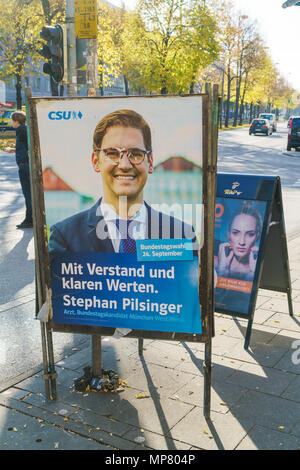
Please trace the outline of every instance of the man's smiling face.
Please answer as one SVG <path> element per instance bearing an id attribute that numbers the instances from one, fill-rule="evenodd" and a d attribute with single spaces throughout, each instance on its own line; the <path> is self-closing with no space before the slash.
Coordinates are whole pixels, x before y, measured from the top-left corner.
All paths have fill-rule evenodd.
<path id="1" fill-rule="evenodd" d="M 148 175 L 153 172 L 153 159 L 152 155 L 146 156 L 141 164 L 137 165 L 132 165 L 128 159 L 127 153 L 124 154 L 118 165 L 116 165 L 106 157 L 103 151 L 92 154 L 92 160 L 95 171 L 100 172 L 102 176 L 104 196 L 104 201 L 116 208 L 118 207 L 120 196 L 126 196 L 130 204 L 143 203 L 143 189 L 146 183 Z M 133 148 L 137 148 L 146 150 L 142 133 L 140 129 L 130 127 L 114 126 L 109 128 L 102 140 L 101 149 L 114 148 L 124 149 Z"/>

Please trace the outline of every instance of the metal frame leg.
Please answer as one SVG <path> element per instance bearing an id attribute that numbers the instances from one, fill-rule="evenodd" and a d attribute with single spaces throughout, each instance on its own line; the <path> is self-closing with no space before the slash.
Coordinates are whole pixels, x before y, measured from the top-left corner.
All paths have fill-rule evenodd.
<path id="1" fill-rule="evenodd" d="M 98 377 L 98 378 L 102 377 L 102 362 L 101 341 L 101 336 L 97 335 L 92 335 L 92 369 L 93 377 Z"/>
<path id="2" fill-rule="evenodd" d="M 50 400 L 51 396 L 50 392 L 49 373 L 48 365 L 47 344 L 45 328 L 45 324 L 42 322 L 40 323 L 41 331 L 42 351 L 43 356 L 43 360 L 44 372 L 43 377 L 45 384 L 45 390 L 46 398 Z"/>
<path id="3" fill-rule="evenodd" d="M 143 355 L 143 338 L 138 338 L 138 352 L 140 356 Z"/>
<path id="4" fill-rule="evenodd" d="M 287 291 L 287 295 L 289 311 L 289 315 L 292 316 L 293 316 L 293 311 L 292 298 L 291 291 L 289 288 Z"/>
<path id="5" fill-rule="evenodd" d="M 204 414 L 205 418 L 210 420 L 211 395 L 211 367 L 212 343 L 211 338 L 206 342 L 205 343 L 205 357 L 203 366 L 204 368 Z"/>

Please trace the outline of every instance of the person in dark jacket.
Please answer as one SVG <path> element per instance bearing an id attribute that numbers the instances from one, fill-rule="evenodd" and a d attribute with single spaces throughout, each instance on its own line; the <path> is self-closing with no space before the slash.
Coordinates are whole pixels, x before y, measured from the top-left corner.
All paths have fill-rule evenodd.
<path id="1" fill-rule="evenodd" d="M 28 145 L 26 121 L 26 114 L 21 111 L 17 111 L 11 114 L 12 123 L 12 127 L 16 129 L 16 149 L 15 147 L 16 160 L 18 167 L 19 173 L 19 177 L 23 193 L 25 200 L 26 210 L 26 214 L 25 218 L 21 224 L 17 225 L 17 229 L 29 228 L 33 227 L 31 194 L 30 177 L 29 159 L 28 152 Z"/>

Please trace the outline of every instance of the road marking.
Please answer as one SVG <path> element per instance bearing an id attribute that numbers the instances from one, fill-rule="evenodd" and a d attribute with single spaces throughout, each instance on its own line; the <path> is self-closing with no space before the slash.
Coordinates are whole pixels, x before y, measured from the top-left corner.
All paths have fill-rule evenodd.
<path id="1" fill-rule="evenodd" d="M 300 179 L 298 179 L 295 183 L 290 186 L 294 187 L 300 187 Z"/>
<path id="2" fill-rule="evenodd" d="M 279 168 L 277 169 L 272 169 L 272 172 L 277 173 L 279 173 L 286 170 L 286 168 Z"/>

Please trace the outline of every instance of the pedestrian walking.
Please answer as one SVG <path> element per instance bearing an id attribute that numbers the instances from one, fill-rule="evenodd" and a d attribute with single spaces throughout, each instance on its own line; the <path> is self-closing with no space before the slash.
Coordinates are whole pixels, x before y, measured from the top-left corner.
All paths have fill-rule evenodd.
<path id="1" fill-rule="evenodd" d="M 33 227 L 31 194 L 29 161 L 28 150 L 28 144 L 26 120 L 26 114 L 22 111 L 17 111 L 11 114 L 12 126 L 16 131 L 16 146 L 15 150 L 16 160 L 18 166 L 20 183 L 21 185 L 23 194 L 25 199 L 26 211 L 25 219 L 21 223 L 16 226 L 19 229 L 29 228 Z M 15 151 L 10 149 L 9 153 L 13 153 Z"/>

